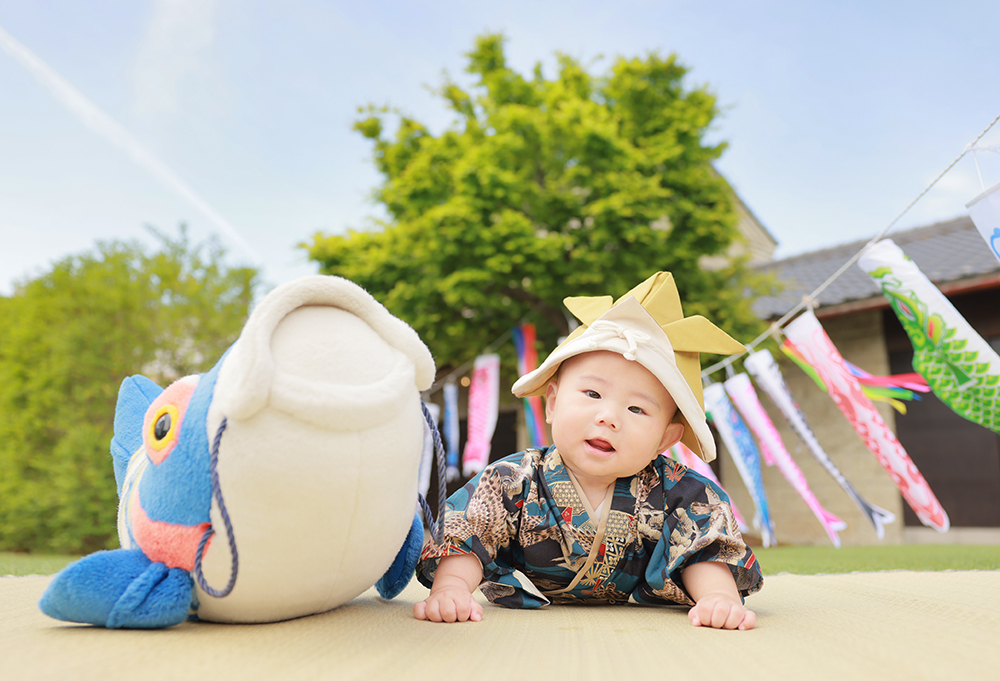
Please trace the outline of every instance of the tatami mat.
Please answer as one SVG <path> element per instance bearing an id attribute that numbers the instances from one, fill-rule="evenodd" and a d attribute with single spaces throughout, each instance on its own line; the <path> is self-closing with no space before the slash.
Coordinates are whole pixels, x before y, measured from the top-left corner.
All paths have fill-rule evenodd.
<path id="1" fill-rule="evenodd" d="M 414 581 L 396 601 L 383 601 L 372 591 L 329 613 L 265 626 L 189 623 L 159 631 L 114 631 L 61 623 L 42 615 L 36 604 L 51 577 L 0 577 L 0 676 L 4 679 L 142 680 L 175 679 L 389 679 L 405 681 L 454 677 L 483 679 L 732 678 L 775 681 L 817 679 L 1000 679 L 1000 571 L 958 571 L 954 572 L 889 572 L 810 576 L 780 575 L 766 577 L 763 591 L 747 600 L 759 616 L 757 628 L 749 633 L 691 628 L 684 609 L 625 606 L 557 606 L 538 611 L 510 611 L 487 605 L 482 623 L 446 625 L 414 621 L 411 606 L 427 592 Z"/>

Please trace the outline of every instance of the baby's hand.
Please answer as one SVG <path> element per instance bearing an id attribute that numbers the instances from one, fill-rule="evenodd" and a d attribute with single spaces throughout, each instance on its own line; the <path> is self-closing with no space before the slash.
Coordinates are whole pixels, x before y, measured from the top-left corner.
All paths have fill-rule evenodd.
<path id="1" fill-rule="evenodd" d="M 726 593 L 711 592 L 704 595 L 689 611 L 688 616 L 693 626 L 706 626 L 714 628 L 748 630 L 754 628 L 756 621 L 756 614 L 745 607 L 738 598 Z"/>
<path id="2" fill-rule="evenodd" d="M 477 622 L 482 619 L 483 610 L 482 605 L 475 600 L 467 588 L 461 586 L 453 587 L 449 586 L 433 591 L 428 598 L 414 605 L 414 615 L 417 619 L 435 622 L 449 622 L 447 623 L 470 621 Z"/>

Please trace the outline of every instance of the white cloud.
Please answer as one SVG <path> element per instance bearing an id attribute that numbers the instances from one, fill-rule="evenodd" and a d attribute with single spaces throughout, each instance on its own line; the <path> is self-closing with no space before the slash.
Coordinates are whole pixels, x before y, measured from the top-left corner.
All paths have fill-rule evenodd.
<path id="1" fill-rule="evenodd" d="M 198 81 L 206 79 L 206 54 L 214 39 L 213 20 L 217 4 L 216 0 L 155 0 L 152 16 L 134 68 L 136 108 L 140 115 L 176 112 L 184 85 L 192 80 Z"/>
<path id="2" fill-rule="evenodd" d="M 211 220 L 213 224 L 251 257 L 254 264 L 262 263 L 262 258 L 230 223 L 168 167 L 155 154 L 100 108 L 50 67 L 29 49 L 0 28 L 0 50 L 7 53 L 32 75 L 39 85 L 45 88 L 63 106 L 89 129 L 126 153 L 133 161 L 152 175 L 164 186 L 196 208 Z"/>

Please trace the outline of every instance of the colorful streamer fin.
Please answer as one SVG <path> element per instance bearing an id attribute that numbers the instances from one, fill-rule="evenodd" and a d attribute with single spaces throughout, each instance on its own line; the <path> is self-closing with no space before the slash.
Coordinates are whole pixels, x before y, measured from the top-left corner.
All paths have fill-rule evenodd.
<path id="1" fill-rule="evenodd" d="M 676 461 L 700 474 L 722 488 L 721 484 L 711 467 L 680 441 L 670 448 L 663 455 L 668 455 Z M 730 504 L 740 532 L 747 532 L 748 526 L 743 516 L 730 497 Z"/>
<path id="2" fill-rule="evenodd" d="M 858 381 L 844 365 L 842 358 L 811 310 L 801 315 L 784 329 L 787 343 L 794 345 L 796 350 L 813 368 L 837 406 L 864 441 L 867 447 L 892 478 L 907 502 L 913 509 L 922 523 L 945 533 L 951 524 L 946 513 L 921 474 L 892 431 L 886 424 L 870 399 L 864 394 Z"/>
<path id="3" fill-rule="evenodd" d="M 483 470 L 489 462 L 492 439 L 498 419 L 500 358 L 497 354 L 479 355 L 475 360 L 469 392 L 467 440 L 463 454 L 463 476 L 471 477 Z"/>
<path id="4" fill-rule="evenodd" d="M 874 375 L 843 359 L 846 368 L 860 383 L 862 391 L 872 400 L 887 402 L 899 413 L 906 414 L 906 407 L 903 401 L 920 400 L 918 392 L 923 393 L 931 391 L 922 376 L 914 373 L 886 376 Z M 826 386 L 813 368 L 793 346 L 783 344 L 781 350 L 812 378 L 819 388 L 826 393 Z"/>
<path id="5" fill-rule="evenodd" d="M 444 413 L 444 438 L 447 446 L 446 455 L 447 469 L 446 482 L 451 482 L 460 478 L 461 474 L 459 467 L 460 429 L 458 407 L 458 387 L 454 382 L 449 380 L 443 385 Z"/>
<path id="6" fill-rule="evenodd" d="M 740 373 L 725 381 L 724 386 L 726 391 L 759 443 L 767 465 L 776 465 L 780 472 L 813 512 L 823 527 L 835 547 L 840 548 L 841 543 L 838 532 L 846 529 L 847 525 L 844 521 L 824 508 L 811 490 L 804 474 L 788 452 L 776 428 L 761 404 L 748 375 Z"/>
<path id="7" fill-rule="evenodd" d="M 519 375 L 523 376 L 537 368 L 538 364 L 538 358 L 535 346 L 536 338 L 535 325 L 527 323 L 515 327 L 512 334 L 515 346 Z M 546 447 L 548 443 L 542 400 L 540 396 L 523 397 L 525 422 L 531 447 L 539 448 Z"/>
<path id="8" fill-rule="evenodd" d="M 762 479 L 759 451 L 746 425 L 729 400 L 722 385 L 717 383 L 712 383 L 704 388 L 705 406 L 736 465 L 741 477 L 750 493 L 756 511 L 752 526 L 761 533 L 763 547 L 776 546 L 773 524 L 770 515 L 768 502 Z"/>
<path id="9" fill-rule="evenodd" d="M 884 538 L 884 526 L 895 521 L 895 514 L 870 503 L 861 496 L 836 466 L 822 447 L 808 424 L 807 420 L 791 394 L 776 362 L 767 349 L 751 353 L 744 361 L 745 367 L 759 387 L 764 391 L 781 412 L 793 430 L 804 443 L 813 456 L 844 490 L 861 511 L 863 515 L 872 525 L 879 539 Z"/>
<path id="10" fill-rule="evenodd" d="M 979 335 L 941 292 L 891 239 L 885 239 L 865 248 L 857 265 L 870 275 L 881 288 L 911 340 L 914 349 L 913 368 L 923 377 L 938 398 L 962 417 L 1000 434 L 1000 357 L 986 341 Z"/>

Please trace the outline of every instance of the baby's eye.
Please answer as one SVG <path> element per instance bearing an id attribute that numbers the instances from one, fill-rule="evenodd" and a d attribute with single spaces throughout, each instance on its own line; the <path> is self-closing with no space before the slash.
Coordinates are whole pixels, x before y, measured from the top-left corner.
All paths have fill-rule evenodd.
<path id="1" fill-rule="evenodd" d="M 584 391 L 587 396 L 593 399 L 599 399 L 601 398 L 600 394 L 595 391 L 591 390 L 587 390 L 585 391 Z"/>
<path id="2" fill-rule="evenodd" d="M 632 406 L 628 408 L 632 413 L 639 414 L 643 414 L 647 413 L 640 407 L 636 406 Z"/>

